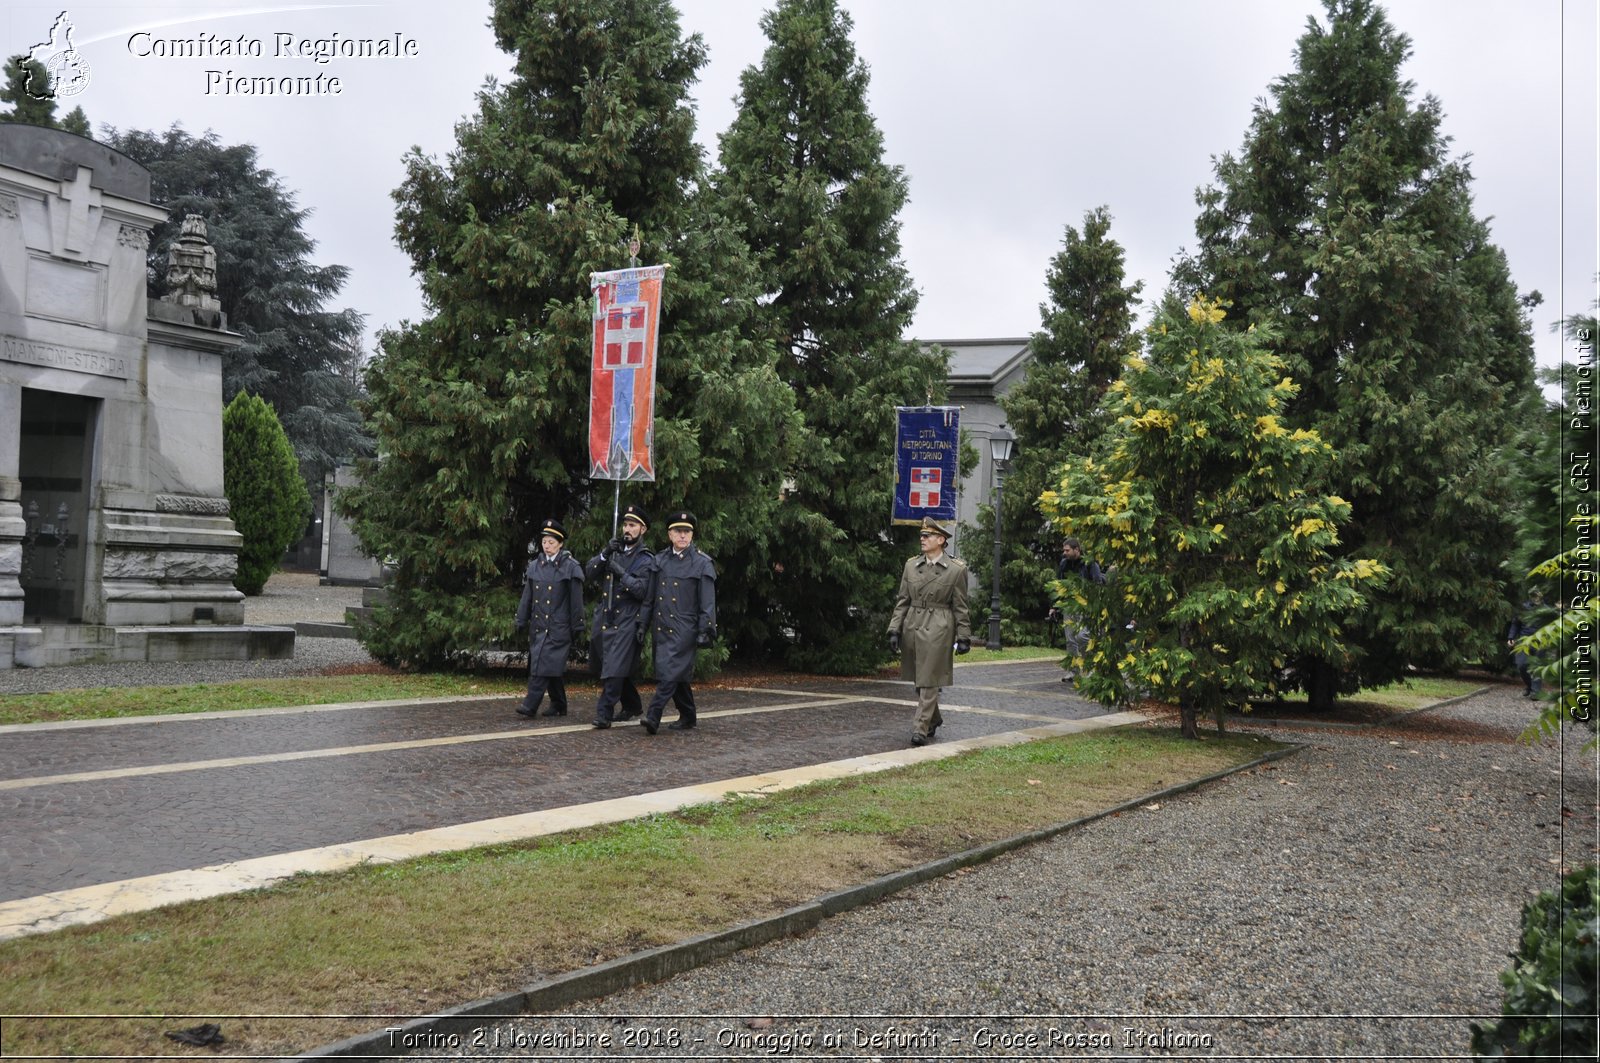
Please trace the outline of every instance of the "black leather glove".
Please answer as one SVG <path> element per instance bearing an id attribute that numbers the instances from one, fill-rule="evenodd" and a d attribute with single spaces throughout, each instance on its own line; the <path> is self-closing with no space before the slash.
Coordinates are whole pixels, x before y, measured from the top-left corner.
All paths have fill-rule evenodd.
<path id="1" fill-rule="evenodd" d="M 713 635 L 709 632 L 703 631 L 696 634 L 695 644 L 697 648 L 705 648 L 711 646 L 713 639 Z"/>
<path id="2" fill-rule="evenodd" d="M 893 653 L 899 653 L 901 649 L 901 635 L 897 632 L 889 632 L 889 642 L 890 648 Z"/>
<path id="3" fill-rule="evenodd" d="M 514 629 L 517 634 L 521 634 L 527 631 L 528 624 L 524 621 L 519 621 L 514 623 Z"/>
<path id="4" fill-rule="evenodd" d="M 647 630 L 646 626 L 641 624 L 636 629 L 635 640 L 637 645 L 641 647 L 645 644 L 647 636 Z"/>
<path id="5" fill-rule="evenodd" d="M 608 561 L 610 570 L 617 576 L 620 577 L 627 575 L 627 568 L 622 559 L 621 551 L 610 554 Z"/>
<path id="6" fill-rule="evenodd" d="M 966 638 L 961 638 L 956 641 L 955 650 L 956 654 L 965 654 L 971 651 L 971 640 Z"/>
<path id="7" fill-rule="evenodd" d="M 621 552 L 624 548 L 624 544 L 620 538 L 614 537 L 608 543 L 603 553 L 608 559 L 613 555 Z"/>

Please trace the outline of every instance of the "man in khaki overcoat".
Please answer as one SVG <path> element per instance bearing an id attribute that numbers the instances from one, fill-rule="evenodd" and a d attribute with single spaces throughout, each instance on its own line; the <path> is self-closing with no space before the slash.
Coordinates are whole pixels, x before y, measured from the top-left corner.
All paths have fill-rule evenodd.
<path id="1" fill-rule="evenodd" d="M 918 707 L 911 744 L 923 746 L 943 723 L 938 701 L 941 686 L 953 685 L 953 653 L 966 654 L 971 648 L 971 633 L 967 599 L 968 571 L 963 562 L 944 553 L 952 530 L 930 518 L 924 518 L 920 534 L 921 554 L 905 563 L 888 632 L 892 651 L 902 653 L 902 677 L 917 687 Z"/>

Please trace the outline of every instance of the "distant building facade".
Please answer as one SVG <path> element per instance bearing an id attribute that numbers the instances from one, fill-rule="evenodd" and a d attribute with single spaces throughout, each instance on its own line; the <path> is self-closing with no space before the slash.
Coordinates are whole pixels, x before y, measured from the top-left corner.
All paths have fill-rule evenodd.
<path id="1" fill-rule="evenodd" d="M 949 403 L 961 407 L 961 427 L 979 455 L 978 465 L 960 483 L 957 512 L 958 521 L 969 526 L 976 525 L 979 505 L 991 503 L 995 476 L 989 442 L 994 430 L 1006 422 L 1006 416 L 998 401 L 1024 378 L 1031 356 L 1026 337 L 922 341 L 924 346 L 941 346 L 950 352 Z M 972 543 L 961 546 L 962 554 L 972 554 Z"/>

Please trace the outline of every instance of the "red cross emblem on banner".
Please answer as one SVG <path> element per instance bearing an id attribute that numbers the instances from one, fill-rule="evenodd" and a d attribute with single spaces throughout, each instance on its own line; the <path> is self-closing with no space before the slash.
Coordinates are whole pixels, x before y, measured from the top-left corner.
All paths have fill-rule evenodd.
<path id="1" fill-rule="evenodd" d="M 604 337 L 603 369 L 632 369 L 642 367 L 645 361 L 645 342 L 646 306 L 641 303 L 627 306 L 612 306 L 607 312 Z"/>
<path id="2" fill-rule="evenodd" d="M 909 504 L 912 508 L 926 508 L 937 507 L 940 503 L 942 468 L 936 467 L 912 467 L 910 471 L 910 481 Z"/>

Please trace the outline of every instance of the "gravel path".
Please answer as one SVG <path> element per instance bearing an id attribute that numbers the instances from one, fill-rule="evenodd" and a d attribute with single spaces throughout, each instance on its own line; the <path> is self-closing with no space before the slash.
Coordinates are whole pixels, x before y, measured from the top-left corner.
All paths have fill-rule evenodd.
<path id="1" fill-rule="evenodd" d="M 170 663 L 143 662 L 0 670 L 0 694 L 42 693 L 63 689 L 152 685 L 173 685 L 315 674 L 329 667 L 369 663 L 371 659 L 359 642 L 352 639 L 317 638 L 297 636 L 293 660 L 213 661 Z M 245 624 L 290 626 L 299 621 L 343 622 L 345 608 L 361 604 L 361 587 L 321 586 L 317 573 L 275 572 L 261 595 L 245 600 Z"/>
<path id="2" fill-rule="evenodd" d="M 553 1039 L 608 1036 L 611 1049 L 582 1044 L 587 1053 L 622 1056 L 626 1040 L 656 1037 L 655 1057 L 825 1058 L 1056 1057 L 1066 1055 L 1347 1058 L 1465 1055 L 1471 1015 L 1498 1015 L 1502 996 L 1497 978 L 1516 942 L 1520 907 L 1566 867 L 1596 859 L 1596 755 L 1582 751 L 1586 730 L 1530 747 L 1515 740 L 1534 710 L 1508 685 L 1379 731 L 1261 730 L 1309 746 L 1289 758 L 1145 810 L 1123 814 L 833 919 L 803 938 L 767 945 L 657 985 L 618 994 L 558 1018 L 510 1021 L 439 1055 L 548 1054 Z"/>

